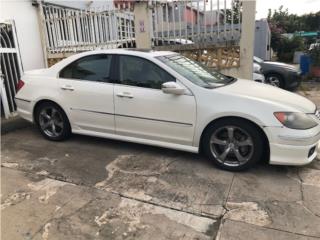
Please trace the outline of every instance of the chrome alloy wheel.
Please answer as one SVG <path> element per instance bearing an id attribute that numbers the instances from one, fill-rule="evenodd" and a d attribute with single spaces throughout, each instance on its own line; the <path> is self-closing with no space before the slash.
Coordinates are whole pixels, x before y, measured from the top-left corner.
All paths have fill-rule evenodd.
<path id="1" fill-rule="evenodd" d="M 280 87 L 281 83 L 279 77 L 273 76 L 271 76 L 267 78 L 267 83 L 271 85 L 276 87 Z"/>
<path id="2" fill-rule="evenodd" d="M 243 165 L 249 161 L 252 156 L 254 152 L 254 146 L 252 138 L 247 132 L 239 127 L 235 126 L 224 126 L 219 128 L 211 134 L 210 143 L 210 148 L 211 152 L 215 159 L 224 165 L 232 167 L 239 166 Z"/>
<path id="3" fill-rule="evenodd" d="M 52 137 L 59 137 L 63 132 L 64 125 L 62 115 L 55 107 L 51 106 L 49 107 L 44 108 L 40 111 L 39 118 L 39 124 L 42 130 L 47 136 Z"/>

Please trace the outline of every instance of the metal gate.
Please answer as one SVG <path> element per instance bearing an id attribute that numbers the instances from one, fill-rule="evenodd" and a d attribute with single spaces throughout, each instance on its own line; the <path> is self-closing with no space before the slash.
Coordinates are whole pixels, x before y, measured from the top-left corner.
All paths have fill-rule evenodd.
<path id="1" fill-rule="evenodd" d="M 0 70 L 1 86 L 1 115 L 7 118 L 13 115 L 16 110 L 16 105 L 14 99 L 16 92 L 16 87 L 19 79 L 20 79 L 22 71 L 22 66 L 16 34 L 14 22 L 12 21 L 7 21 L 5 22 L 0 22 L 0 56 L 1 66 Z"/>

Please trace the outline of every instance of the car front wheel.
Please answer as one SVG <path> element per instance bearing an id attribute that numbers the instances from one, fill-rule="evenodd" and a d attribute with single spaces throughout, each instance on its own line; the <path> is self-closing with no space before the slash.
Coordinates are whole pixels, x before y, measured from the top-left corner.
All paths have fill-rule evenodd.
<path id="1" fill-rule="evenodd" d="M 282 76 L 281 76 L 278 74 L 268 74 L 266 77 L 266 83 L 275 87 L 282 88 L 284 88 L 284 82 Z"/>
<path id="2" fill-rule="evenodd" d="M 71 135 L 71 129 L 70 124 L 66 115 L 62 109 L 57 105 L 53 103 L 49 102 L 45 102 L 38 106 L 36 110 L 36 121 L 40 131 L 43 136 L 48 139 L 54 141 L 59 141 L 63 140 L 67 138 Z"/>
<path id="3" fill-rule="evenodd" d="M 252 166 L 262 158 L 264 146 L 264 140 L 256 126 L 249 122 L 241 119 L 223 119 L 225 120 L 220 120 L 211 125 L 206 131 L 204 136 L 203 143 L 204 150 L 207 156 L 212 160 L 214 164 L 223 169 L 234 171 L 244 170 Z"/>

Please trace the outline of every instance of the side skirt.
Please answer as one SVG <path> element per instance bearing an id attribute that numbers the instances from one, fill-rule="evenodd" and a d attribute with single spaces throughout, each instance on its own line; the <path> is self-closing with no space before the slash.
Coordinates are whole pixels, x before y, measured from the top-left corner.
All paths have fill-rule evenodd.
<path id="1" fill-rule="evenodd" d="M 173 143 L 169 143 L 160 141 L 131 137 L 120 135 L 106 133 L 102 133 L 85 130 L 77 130 L 73 129 L 72 132 L 76 134 L 86 135 L 91 136 L 105 138 L 123 141 L 136 143 L 154 146 L 157 146 L 167 148 L 184 151 L 188 152 L 197 153 L 199 152 L 199 148 L 197 147 L 178 144 Z"/>

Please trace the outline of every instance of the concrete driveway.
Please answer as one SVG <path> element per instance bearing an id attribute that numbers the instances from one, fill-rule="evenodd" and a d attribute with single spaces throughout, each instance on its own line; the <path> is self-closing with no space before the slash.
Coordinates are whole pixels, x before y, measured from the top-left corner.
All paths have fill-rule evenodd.
<path id="1" fill-rule="evenodd" d="M 298 168 L 290 167 L 270 166 L 262 163 L 247 172 L 233 173 L 217 169 L 207 160 L 199 155 L 123 142 L 76 135 L 66 142 L 51 142 L 43 139 L 34 126 L 29 126 L 3 135 L 1 145 L 1 189 L 2 239 L 161 239 L 238 239 L 242 240 L 253 239 L 265 240 L 274 239 L 320 239 L 320 159 L 307 166 Z"/>

